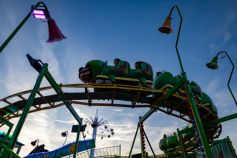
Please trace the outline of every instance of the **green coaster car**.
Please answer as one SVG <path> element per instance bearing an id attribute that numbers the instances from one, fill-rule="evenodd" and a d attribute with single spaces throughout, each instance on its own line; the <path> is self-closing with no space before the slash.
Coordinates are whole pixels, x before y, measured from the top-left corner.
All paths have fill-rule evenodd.
<path id="1" fill-rule="evenodd" d="M 85 67 L 81 67 L 79 70 L 79 77 L 83 83 L 110 83 L 134 85 L 141 85 L 145 87 L 152 87 L 153 75 L 152 67 L 148 63 L 141 61 L 136 62 L 135 65 L 135 69 L 130 69 L 130 64 L 126 61 L 121 60 L 119 59 L 115 59 L 114 62 L 114 66 L 109 65 L 105 62 L 100 60 L 92 60 L 87 63 Z"/>

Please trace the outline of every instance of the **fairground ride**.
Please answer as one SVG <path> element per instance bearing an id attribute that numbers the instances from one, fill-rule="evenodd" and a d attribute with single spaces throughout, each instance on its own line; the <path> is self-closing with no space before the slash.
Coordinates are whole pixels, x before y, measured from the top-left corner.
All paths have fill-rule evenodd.
<path id="1" fill-rule="evenodd" d="M 29 61 L 32 66 L 39 74 L 34 87 L 32 90 L 17 93 L 1 99 L 1 103 L 0 114 L 1 126 L 5 125 L 8 126 L 8 130 L 0 142 L 0 158 L 13 157 L 20 157 L 13 152 L 13 148 L 29 113 L 60 107 L 65 105 L 71 113 L 78 123 L 77 136 L 74 149 L 70 151 L 76 156 L 80 132 L 85 130 L 85 126 L 82 123 L 82 119 L 76 112 L 72 105 L 75 104 L 90 106 L 108 106 L 128 108 L 150 108 L 139 120 L 129 155 L 130 158 L 138 131 L 140 129 L 141 148 L 142 158 L 147 157 L 145 142 L 145 138 L 152 150 L 153 157 L 155 155 L 144 129 L 144 123 L 148 117 L 158 110 L 186 121 L 192 125 L 177 131 L 177 134 L 166 136 L 160 141 L 160 147 L 168 157 L 189 157 L 198 152 L 202 153 L 203 157 L 212 158 L 214 154 L 211 150 L 211 146 L 216 143 L 215 139 L 218 138 L 222 131 L 221 122 L 236 118 L 237 114 L 230 115 L 222 118 L 218 118 L 217 109 L 207 94 L 205 94 L 197 84 L 188 80 L 181 61 L 177 46 L 182 22 L 182 17 L 177 6 L 173 6 L 167 19 L 160 31 L 167 33 L 171 32 L 170 24 L 171 14 L 174 9 L 177 9 L 181 19 L 176 44 L 176 49 L 181 69 L 181 75 L 174 76 L 168 72 L 157 73 L 154 79 L 152 69 L 148 63 L 140 61 L 135 64 L 135 69 L 131 69 L 129 64 L 125 61 L 116 59 L 114 66 L 107 65 L 107 63 L 98 60 L 90 61 L 83 67 L 79 71 L 79 77 L 85 84 L 58 84 L 54 79 L 48 70 L 48 64 L 33 58 L 28 54 L 27 56 Z M 20 117 L 15 129 L 12 131 L 13 125 L 10 121 L 10 118 Z M 39 88 L 44 77 L 47 79 L 51 86 Z M 45 91 L 50 91 L 49 95 L 43 95 Z M 236 157 L 235 153 L 232 149 L 232 156 Z M 220 151 L 217 155 L 221 155 L 224 151 Z M 71 92 L 66 89 L 75 89 Z M 88 89 L 93 89 L 93 91 L 88 91 Z M 12 132 L 12 137 L 8 136 Z M 55 92 L 53 95 L 52 88 Z"/>

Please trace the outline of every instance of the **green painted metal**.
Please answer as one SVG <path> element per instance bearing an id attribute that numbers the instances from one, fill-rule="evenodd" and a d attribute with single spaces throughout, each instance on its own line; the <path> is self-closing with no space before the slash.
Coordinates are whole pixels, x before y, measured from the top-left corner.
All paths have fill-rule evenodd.
<path id="1" fill-rule="evenodd" d="M 139 122 L 143 122 L 152 114 L 157 111 L 157 108 L 166 101 L 180 88 L 182 84 L 183 83 L 179 80 L 174 86 L 175 87 L 172 87 L 162 99 L 157 101 L 156 99 L 158 98 L 153 99 L 156 100 L 150 105 L 155 106 L 153 107 L 142 116 L 142 117 L 139 121 Z"/>
<path id="2" fill-rule="evenodd" d="M 178 59 L 181 69 L 181 73 L 184 73 L 184 69 L 183 66 L 179 52 L 178 47 L 179 38 L 181 30 L 182 24 L 183 19 L 180 11 L 177 5 L 176 5 L 172 7 L 169 14 L 170 17 L 174 9 L 177 9 L 179 17 L 180 17 L 180 21 L 177 35 L 175 47 L 176 49 Z"/>
<path id="3" fill-rule="evenodd" d="M 160 72 L 160 74 L 156 76 L 154 80 L 153 81 L 153 88 L 158 89 L 159 89 L 168 84 L 169 85 L 174 85 L 178 82 L 178 78 L 173 76 L 171 73 L 166 71 L 167 72 Z"/>
<path id="4" fill-rule="evenodd" d="M 210 127 L 219 123 L 225 122 L 230 120 L 235 119 L 237 118 L 237 113 L 233 114 L 217 119 L 219 120 L 213 120 L 215 121 L 208 122 L 206 126 L 209 127 Z"/>
<path id="5" fill-rule="evenodd" d="M 205 93 L 203 92 L 201 92 L 201 100 L 202 104 L 204 104 L 208 103 L 208 107 L 209 105 L 211 109 L 216 115 L 218 113 L 217 109 L 210 97 Z"/>
<path id="6" fill-rule="evenodd" d="M 9 147 L 10 146 L 8 146 L 4 144 L 0 143 L 0 158 L 20 158 L 20 156 L 19 156 L 12 151 Z"/>
<path id="7" fill-rule="evenodd" d="M 18 137 L 22 128 L 26 118 L 29 112 L 30 108 L 33 103 L 34 99 L 38 89 L 39 89 L 41 83 L 46 71 L 47 71 L 47 68 L 48 64 L 44 64 L 42 69 L 40 73 L 41 74 L 39 74 L 34 87 L 28 99 L 22 114 L 19 120 L 13 133 L 12 138 L 10 142 L 10 148 L 13 149 L 14 145 L 15 144 Z"/>
<path id="8" fill-rule="evenodd" d="M 236 158 L 237 158 L 237 155 L 234 148 L 232 143 L 228 135 L 227 137 L 227 141 L 232 152 L 235 157 Z"/>
<path id="9" fill-rule="evenodd" d="M 180 144 L 176 133 L 173 134 L 169 136 L 163 136 L 165 137 L 161 139 L 159 144 L 160 148 L 160 149 L 165 151 L 169 149 L 170 148 L 174 148 Z"/>
<path id="10" fill-rule="evenodd" d="M 59 97 L 61 97 L 63 102 L 74 117 L 77 120 L 78 124 L 78 129 L 79 131 L 77 133 L 76 146 L 77 148 L 79 141 L 79 137 L 80 131 L 82 124 L 82 117 L 81 119 L 75 110 L 72 106 L 68 99 L 66 97 L 59 85 L 56 82 L 48 70 L 49 69 L 46 69 L 43 75 L 44 75 L 53 88 L 56 92 Z M 36 60 L 33 58 L 28 54 L 27 56 L 31 65 L 39 72 L 42 66 L 43 65 L 43 67 L 48 64 L 42 64 L 42 61 L 38 60 Z M 76 148 L 75 149 L 74 156 L 72 157 L 75 157 L 77 152 Z"/>
<path id="11" fill-rule="evenodd" d="M 188 148 L 190 152 L 191 151 L 196 148 L 198 145 L 196 141 L 196 139 L 194 139 L 195 135 L 195 132 L 194 127 L 186 126 L 188 127 L 186 127 L 182 129 L 181 130 L 177 129 L 177 133 L 173 133 L 173 134 L 168 136 L 164 135 L 164 137 L 160 140 L 159 145 L 160 149 L 167 155 L 173 157 L 171 156 L 180 157 L 186 158 L 187 156 L 187 150 Z M 191 150 L 190 149 L 191 147 Z"/>
<path id="12" fill-rule="evenodd" d="M 176 42 L 175 46 L 178 59 L 181 69 L 181 75 L 185 88 L 187 95 L 188 96 L 191 107 L 196 125 L 198 130 L 205 153 L 207 158 L 212 158 L 211 153 L 211 152 L 207 138 L 206 134 L 205 133 L 204 129 L 200 116 L 198 112 L 198 109 L 194 99 L 192 95 L 191 85 L 190 84 L 187 79 L 186 73 L 185 73 L 181 59 L 178 48 L 179 37 L 180 35 L 182 24 L 182 19 L 183 19 L 180 11 L 177 5 L 176 5 L 172 7 L 170 11 L 169 16 L 171 16 L 173 10 L 176 9 L 177 9 L 180 20 Z"/>
<path id="13" fill-rule="evenodd" d="M 232 67 L 230 75 L 228 81 L 227 86 L 235 103 L 237 107 L 237 102 L 233 93 L 230 87 L 230 83 L 234 69 L 235 67 L 233 62 L 232 59 L 231 59 L 226 51 L 221 51 L 216 55 L 219 56 L 221 54 L 225 54 L 231 63 Z"/>
<path id="14" fill-rule="evenodd" d="M 95 83 L 97 79 L 98 80 L 102 80 L 105 79 L 101 76 L 104 76 L 112 82 L 120 83 L 125 84 L 122 82 L 127 82 L 123 79 L 126 78 L 127 80 L 128 78 L 127 83 L 129 79 L 133 79 L 132 81 L 136 83 L 138 85 L 140 83 L 146 86 L 147 82 L 151 82 L 153 79 L 153 72 L 152 68 L 150 64 L 142 61 L 139 61 L 135 63 L 135 69 L 130 68 L 130 64 L 126 61 L 125 61 L 118 59 L 114 59 L 119 61 L 115 62 L 114 61 L 114 65 L 109 65 L 105 62 L 100 60 L 92 60 L 88 62 L 85 66 L 86 67 L 81 67 L 79 70 L 79 78 L 80 78 L 82 82 L 89 83 Z"/>
<path id="15" fill-rule="evenodd" d="M 196 103 L 192 95 L 191 87 L 187 80 L 186 74 L 184 73 L 181 75 L 183 76 L 185 88 L 188 96 L 191 107 L 195 122 L 196 126 L 198 130 L 199 135 L 201 139 L 202 144 L 207 158 L 212 158 L 211 153 L 210 146 L 209 148 L 209 143 L 207 139 L 207 137 L 205 133 L 204 127 L 202 123 L 201 117 L 200 117 Z"/>
<path id="16" fill-rule="evenodd" d="M 13 124 L 11 122 L 0 116 L 0 120 L 6 125 L 9 127 L 7 134 L 8 137 L 13 127 Z"/>
<path id="17" fill-rule="evenodd" d="M 211 146 L 211 150 L 214 157 L 218 157 L 233 158 L 237 158 L 237 156 L 234 148 L 233 147 L 232 142 L 231 142 L 229 137 L 227 136 L 228 137 L 220 140 L 214 140 Z"/>
<path id="18" fill-rule="evenodd" d="M 29 18 L 31 15 L 34 9 L 38 7 L 38 6 L 42 4 L 43 5 L 46 7 L 46 5 L 42 2 L 41 1 L 39 2 L 35 5 L 33 5 L 30 11 L 20 23 L 15 29 L 4 42 L 0 47 L 0 54 L 3 50 L 12 39 L 16 34 L 22 27 Z"/>
<path id="19" fill-rule="evenodd" d="M 132 150 L 133 149 L 136 138 L 138 131 L 138 130 L 140 126 L 140 122 L 139 124 L 138 122 L 137 127 L 134 137 L 131 148 L 129 154 L 128 158 L 131 158 Z"/>
<path id="20" fill-rule="evenodd" d="M 182 151 L 181 156 L 182 154 L 182 158 L 186 158 L 187 157 L 186 154 L 184 147 L 183 140 L 183 136 L 181 136 L 181 134 L 178 128 L 177 130 L 177 135 L 179 139 L 179 143 Z"/>
<path id="21" fill-rule="evenodd" d="M 65 95 L 58 84 L 56 82 L 53 78 L 51 74 L 47 71 L 46 70 L 45 77 L 46 77 L 48 81 L 59 96 L 60 97 L 64 98 L 62 100 L 63 102 L 66 106 L 77 121 L 81 127 L 82 124 L 82 120 L 78 115 L 74 108 L 72 106 L 68 99 L 67 99 Z"/>

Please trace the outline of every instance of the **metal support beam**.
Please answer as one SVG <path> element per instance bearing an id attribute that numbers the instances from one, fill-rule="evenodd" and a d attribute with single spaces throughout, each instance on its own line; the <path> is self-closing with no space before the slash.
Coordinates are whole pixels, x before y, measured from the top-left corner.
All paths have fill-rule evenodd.
<path id="1" fill-rule="evenodd" d="M 63 102 L 74 117 L 76 119 L 80 126 L 82 125 L 82 120 L 78 115 L 74 108 L 73 108 L 71 104 L 66 97 L 61 88 L 56 82 L 48 70 L 44 72 L 46 73 L 44 74 L 46 78 L 56 92 L 59 97 L 61 97 Z M 42 68 L 42 65 L 46 65 L 45 64 L 41 62 L 43 61 L 37 60 L 33 58 L 28 54 L 27 55 L 28 59 L 30 63 L 36 70 L 37 71 L 39 72 Z"/>
<path id="2" fill-rule="evenodd" d="M 132 151 L 136 138 L 138 131 L 138 130 L 140 126 L 140 122 L 139 124 L 138 122 L 137 127 L 134 138 L 132 144 L 129 154 L 128 158 L 131 158 L 131 155 Z"/>
<path id="3" fill-rule="evenodd" d="M 74 117 L 77 121 L 78 123 L 78 128 L 76 141 L 74 155 L 73 153 L 73 158 L 76 158 L 77 150 L 77 148 L 79 144 L 79 138 L 80 132 L 82 125 L 82 118 L 79 117 L 79 116 L 66 97 L 61 88 L 56 82 L 48 70 L 49 69 L 46 69 L 43 75 L 44 75 L 53 88 L 56 92 L 59 97 L 61 97 L 63 102 Z M 30 63 L 38 72 L 42 69 L 42 64 L 43 66 L 48 65 L 41 62 L 43 61 L 37 60 L 36 60 L 33 58 L 28 54 L 27 56 Z"/>
<path id="4" fill-rule="evenodd" d="M 207 123 L 207 127 L 210 127 L 219 123 L 220 123 L 234 119 L 236 119 L 237 117 L 237 113 L 233 114 L 232 114 L 218 119 Z"/>
<path id="5" fill-rule="evenodd" d="M 207 158 L 212 158 L 211 151 L 209 145 L 209 143 L 207 137 L 205 133 L 204 127 L 202 123 L 201 117 L 200 117 L 196 102 L 195 101 L 193 97 L 193 96 L 192 92 L 191 87 L 187 79 L 186 74 L 184 71 L 182 74 L 182 78 L 184 83 L 186 92 L 189 99 L 189 101 L 193 115 L 195 122 L 199 135 L 199 136 L 201 139 L 202 144 Z"/>
<path id="6" fill-rule="evenodd" d="M 183 140 L 181 139 L 183 139 L 181 135 L 180 134 L 179 128 L 178 130 L 177 128 L 177 133 L 179 140 L 180 145 L 182 152 L 181 156 L 182 154 L 182 158 L 186 158 L 187 157 L 184 147 Z"/>
<path id="7" fill-rule="evenodd" d="M 45 77 L 46 77 L 48 81 L 59 96 L 63 98 L 62 99 L 63 102 L 74 117 L 76 119 L 80 126 L 82 125 L 82 120 L 79 116 L 75 110 L 72 106 L 70 102 L 67 99 L 65 95 L 59 86 L 53 78 L 51 74 L 47 71 L 46 70 Z"/>
<path id="8" fill-rule="evenodd" d="M 31 106 L 32 105 L 36 94 L 38 89 L 39 89 L 41 83 L 45 73 L 47 70 L 47 68 L 48 64 L 44 64 L 40 72 L 40 74 L 39 74 L 34 87 L 30 95 L 24 108 L 23 112 L 21 116 L 13 133 L 12 138 L 10 142 L 10 148 L 13 149 L 14 145 L 16 142 L 20 132 L 22 128 L 28 114 Z"/>
<path id="9" fill-rule="evenodd" d="M 0 116 L 0 119 L 3 123 L 4 124 L 8 126 L 9 128 L 6 136 L 8 137 L 12 129 L 13 125 L 11 122 Z"/>
<path id="10" fill-rule="evenodd" d="M 156 107 L 152 108 L 144 115 L 143 116 L 139 121 L 140 123 L 145 121 L 148 117 L 156 111 L 157 111 L 157 108 L 166 101 L 180 88 L 182 84 L 181 80 L 180 82 L 179 82 L 175 85 L 174 86 L 174 87 L 170 89 L 164 97 L 160 100 L 156 101 L 153 103 L 151 104 L 155 106 Z"/>

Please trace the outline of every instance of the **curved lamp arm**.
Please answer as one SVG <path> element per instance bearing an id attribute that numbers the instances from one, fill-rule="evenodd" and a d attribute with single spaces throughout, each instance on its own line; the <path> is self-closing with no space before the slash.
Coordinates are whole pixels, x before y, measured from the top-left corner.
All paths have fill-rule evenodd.
<path id="1" fill-rule="evenodd" d="M 218 52 L 216 56 L 218 57 L 218 56 L 222 54 L 226 56 L 229 60 L 231 63 L 232 67 L 228 81 L 227 86 L 231 94 L 232 98 L 233 98 L 236 105 L 237 107 L 237 102 L 231 89 L 229 83 L 230 85 L 230 81 L 232 77 L 233 72 L 235 67 L 233 62 L 226 51 L 221 51 L 219 52 Z"/>
<path id="2" fill-rule="evenodd" d="M 185 73 L 184 70 L 183 66 L 179 52 L 178 47 L 179 38 L 181 30 L 182 24 L 183 19 L 180 11 L 178 6 L 176 5 L 174 5 L 171 9 L 169 15 L 170 16 L 171 16 L 174 9 L 177 9 L 180 19 L 178 32 L 176 40 L 176 42 L 175 46 L 179 62 L 181 69 L 181 73 Z"/>

